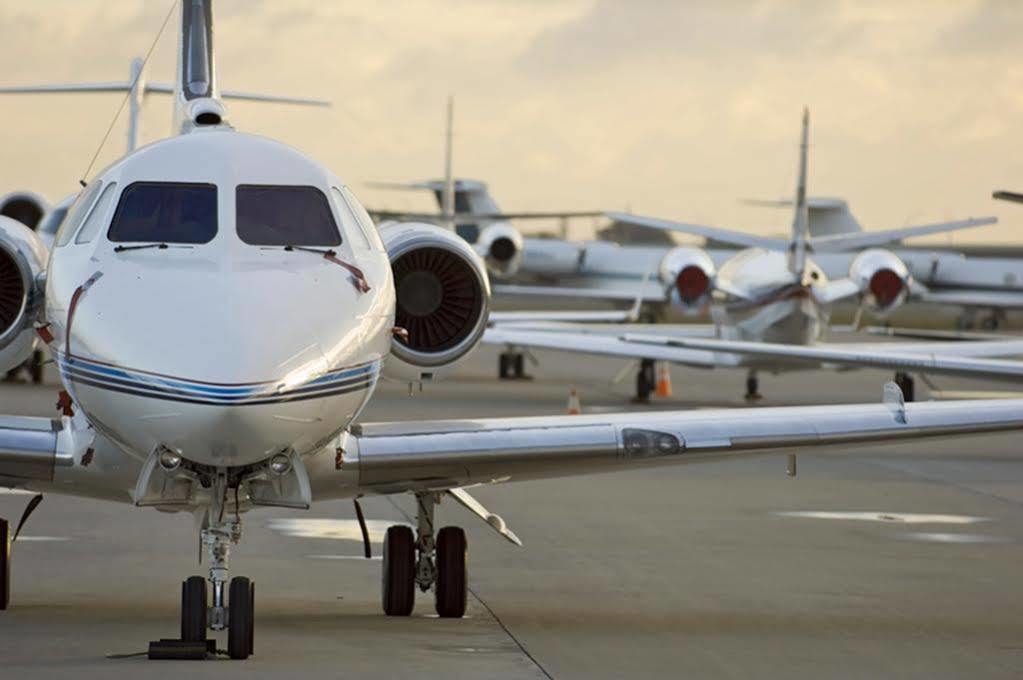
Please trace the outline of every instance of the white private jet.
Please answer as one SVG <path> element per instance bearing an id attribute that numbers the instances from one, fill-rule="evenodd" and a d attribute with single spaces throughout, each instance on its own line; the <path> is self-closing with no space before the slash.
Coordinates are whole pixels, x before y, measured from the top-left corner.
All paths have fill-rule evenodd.
<path id="1" fill-rule="evenodd" d="M 877 246 L 910 236 L 945 232 L 993 223 L 995 218 L 972 219 L 879 232 L 849 232 L 810 237 L 806 188 L 808 157 L 808 113 L 804 111 L 792 238 L 787 241 L 709 227 L 615 213 L 610 216 L 618 222 L 699 235 L 745 247 L 718 267 L 704 249 L 678 246 L 661 263 L 659 281 L 668 283 L 667 295 L 673 305 L 695 314 L 709 308 L 714 325 L 619 325 L 609 328 L 562 324 L 499 323 L 487 330 L 483 342 L 505 347 L 504 362 L 522 348 L 539 347 L 641 359 L 636 381 L 636 400 L 646 401 L 655 388 L 654 359 L 703 368 L 727 367 L 748 369 L 746 398 L 760 399 L 757 371 L 777 372 L 825 367 L 882 367 L 896 370 L 895 380 L 908 400 L 913 401 L 914 383 L 910 373 L 963 375 L 1019 381 L 1023 376 L 1019 363 L 984 358 L 1023 355 L 1023 341 L 1006 341 L 886 345 L 821 343 L 834 302 L 853 300 L 877 316 L 889 315 L 920 287 L 898 255 Z M 811 253 L 858 250 L 844 278 L 830 281 Z M 566 291 L 602 297 L 603 291 Z M 549 295 L 565 295 L 565 289 L 549 288 Z"/>
<path id="2" fill-rule="evenodd" d="M 241 539 L 243 513 L 261 505 L 305 509 L 318 500 L 411 492 L 418 502 L 416 528 L 393 526 L 385 534 L 383 559 L 383 610 L 393 616 L 411 614 L 415 589 L 433 590 L 439 616 L 461 617 L 467 605 L 466 538 L 460 527 L 435 528 L 435 505 L 451 495 L 511 541 L 515 534 L 464 491 L 470 485 L 709 461 L 776 450 L 1022 429 L 1023 400 L 906 404 L 893 384 L 878 404 L 762 409 L 737 416 L 733 410 L 364 424 L 357 422 L 382 373 L 412 383 L 436 379 L 475 348 L 487 324 L 490 290 L 484 263 L 465 241 L 445 229 L 421 223 L 393 224 L 379 233 L 348 188 L 322 165 L 281 142 L 236 132 L 218 95 L 214 66 L 212 0 L 183 1 L 176 105 L 177 135 L 138 149 L 96 175 L 76 202 L 49 253 L 33 231 L 12 219 L 0 219 L 3 304 L 17 312 L 3 320 L 1 361 L 16 362 L 23 337 L 37 334 L 50 346 L 63 384 L 60 418 L 0 417 L 0 478 L 2 485 L 196 514 L 213 589 L 198 575 L 181 584 L 181 637 L 205 653 L 208 628 L 227 631 L 229 656 L 246 659 L 253 651 L 253 584 L 245 577 L 228 578 L 229 549 Z M 7 604 L 10 560 L 9 524 L 0 520 L 0 603 Z"/>

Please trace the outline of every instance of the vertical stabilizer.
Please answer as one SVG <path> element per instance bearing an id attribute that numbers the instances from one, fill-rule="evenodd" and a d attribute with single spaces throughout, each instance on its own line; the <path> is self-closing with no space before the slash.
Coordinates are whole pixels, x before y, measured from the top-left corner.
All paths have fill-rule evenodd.
<path id="1" fill-rule="evenodd" d="M 453 174 L 453 96 L 449 95 L 447 106 L 444 166 L 444 181 L 441 199 L 441 208 L 446 227 L 450 230 L 455 231 L 455 184 Z"/>
<path id="2" fill-rule="evenodd" d="M 801 279 L 805 269 L 809 220 L 807 201 L 808 141 L 809 113 L 808 108 L 804 108 L 801 133 L 798 180 L 794 204 L 795 210 L 790 248 L 789 267 L 793 274 Z"/>
<path id="3" fill-rule="evenodd" d="M 174 128 L 179 133 L 189 132 L 196 127 L 222 124 L 226 119 L 226 111 L 220 99 L 216 78 L 212 0 L 181 0 L 181 20 L 179 36 L 178 62 L 174 95 L 175 99 Z"/>

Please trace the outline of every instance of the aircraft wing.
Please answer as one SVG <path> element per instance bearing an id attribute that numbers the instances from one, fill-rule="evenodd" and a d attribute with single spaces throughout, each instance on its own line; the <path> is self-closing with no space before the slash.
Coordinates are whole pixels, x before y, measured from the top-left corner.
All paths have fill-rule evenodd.
<path id="1" fill-rule="evenodd" d="M 346 493 L 342 484 L 332 483 L 340 469 L 357 471 L 358 487 L 383 494 L 410 491 L 445 490 L 473 484 L 562 477 L 671 464 L 707 462 L 804 447 L 830 447 L 834 445 L 879 443 L 894 440 L 1023 429 L 1023 400 L 958 401 L 903 403 L 902 394 L 894 384 L 887 384 L 882 403 L 850 405 L 630 413 L 365 424 L 354 428 L 336 463 L 333 454 L 310 470 L 315 497 L 323 499 Z"/>
<path id="2" fill-rule="evenodd" d="M 874 343 L 822 344 L 805 346 L 712 339 L 686 338 L 668 339 L 657 336 L 627 335 L 625 339 L 638 343 L 649 343 L 653 346 L 672 346 L 688 349 L 776 359 L 780 361 L 797 361 L 815 364 L 834 364 L 856 368 L 878 368 L 917 373 L 949 375 L 1017 382 L 1023 381 L 1023 361 L 989 359 L 984 357 L 1014 356 L 1023 353 L 1023 340 L 949 343 Z"/>
<path id="3" fill-rule="evenodd" d="M 457 213 L 453 216 L 446 216 L 442 213 L 412 212 L 392 210 L 368 209 L 367 211 L 376 221 L 393 220 L 438 223 L 454 222 L 456 224 L 474 224 L 480 222 L 519 220 L 576 218 L 587 217 L 602 217 L 605 213 L 600 211 L 520 212 L 485 212 Z"/>
<path id="4" fill-rule="evenodd" d="M 482 339 L 483 344 L 548 349 L 634 359 L 666 360 L 690 366 L 707 368 L 735 365 L 735 361 L 729 362 L 727 357 L 716 356 L 715 352 L 681 347 L 668 344 L 658 346 L 635 343 L 622 336 L 620 327 L 614 329 L 613 333 L 598 329 L 584 329 L 570 325 L 556 326 L 552 324 L 544 327 L 497 326 L 486 329 Z M 694 325 L 690 330 L 694 335 L 707 335 L 707 327 Z"/>
<path id="5" fill-rule="evenodd" d="M 578 323 L 624 323 L 637 321 L 638 311 L 634 308 L 629 310 L 603 311 L 568 310 L 562 311 L 505 311 L 491 312 L 489 316 L 489 322 L 492 326 L 501 325 L 543 322 Z"/>
<path id="6" fill-rule="evenodd" d="M 963 289 L 951 290 L 930 290 L 918 285 L 913 287 L 913 300 L 935 304 L 944 304 L 971 307 L 998 308 L 1023 308 L 1023 292 L 1018 291 L 978 290 Z"/>
<path id="7" fill-rule="evenodd" d="M 997 217 L 985 217 L 908 227 L 893 230 L 839 234 L 813 238 L 811 244 L 814 251 L 821 252 L 849 251 L 881 246 L 913 237 L 962 230 L 997 223 Z"/>
<path id="8" fill-rule="evenodd" d="M 494 294 L 508 296 L 515 295 L 528 296 L 635 302 L 638 298 L 643 302 L 665 302 L 668 297 L 660 283 L 656 281 L 649 283 L 629 283 L 614 287 L 602 287 L 574 288 L 558 286 L 496 284 L 491 287 Z"/>
<path id="9" fill-rule="evenodd" d="M 605 215 L 614 221 L 664 231 L 684 233 L 700 236 L 710 239 L 743 247 L 759 247 L 776 250 L 786 250 L 789 245 L 786 240 L 755 235 L 721 228 L 671 221 L 616 212 L 610 212 Z"/>

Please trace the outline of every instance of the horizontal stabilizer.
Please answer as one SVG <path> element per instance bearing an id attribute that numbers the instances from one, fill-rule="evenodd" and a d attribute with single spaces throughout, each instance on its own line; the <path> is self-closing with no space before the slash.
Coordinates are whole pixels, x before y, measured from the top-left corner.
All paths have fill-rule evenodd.
<path id="1" fill-rule="evenodd" d="M 993 192 L 992 197 L 996 199 L 1020 203 L 1023 203 L 1023 194 L 1001 190 Z"/>
<path id="2" fill-rule="evenodd" d="M 133 83 L 129 81 L 114 82 L 82 83 L 55 84 L 28 86 L 0 87 L 0 94 L 78 93 L 127 92 L 132 91 Z M 324 100 L 252 93 L 227 90 L 220 93 L 221 98 L 314 106 L 331 106 L 330 102 Z M 143 93 L 174 94 L 174 88 L 170 84 L 146 82 L 142 87 Z"/>
<path id="3" fill-rule="evenodd" d="M 883 231 L 831 235 L 812 239 L 811 243 L 814 251 L 821 252 L 848 251 L 880 246 L 914 237 L 974 228 L 997 223 L 997 217 L 983 217 L 963 220 L 915 226 Z"/>
<path id="4" fill-rule="evenodd" d="M 710 239 L 743 247 L 757 247 L 778 250 L 787 250 L 788 242 L 782 239 L 763 237 L 741 232 L 720 228 L 638 216 L 625 213 L 609 212 L 605 215 L 614 221 L 664 231 L 683 233 L 699 236 Z"/>

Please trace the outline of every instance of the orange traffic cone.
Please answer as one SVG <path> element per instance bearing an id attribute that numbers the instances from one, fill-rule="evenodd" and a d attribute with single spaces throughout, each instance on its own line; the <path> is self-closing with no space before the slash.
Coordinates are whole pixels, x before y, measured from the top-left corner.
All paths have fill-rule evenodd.
<path id="1" fill-rule="evenodd" d="M 658 362 L 656 381 L 656 396 L 662 398 L 672 398 L 672 392 L 671 375 L 669 363 L 665 361 Z"/>
<path id="2" fill-rule="evenodd" d="M 581 407 L 578 394 L 575 388 L 570 389 L 566 412 L 569 415 L 581 415 Z"/>

